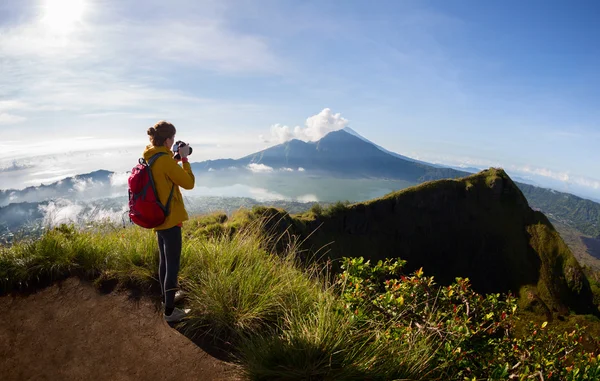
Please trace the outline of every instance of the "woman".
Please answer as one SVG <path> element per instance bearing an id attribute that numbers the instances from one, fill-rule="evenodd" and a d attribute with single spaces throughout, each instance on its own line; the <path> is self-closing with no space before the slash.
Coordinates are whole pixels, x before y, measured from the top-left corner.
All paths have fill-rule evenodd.
<path id="1" fill-rule="evenodd" d="M 182 245 L 182 222 L 189 219 L 179 187 L 192 190 L 196 181 L 187 158 L 189 154 L 189 146 L 179 148 L 183 168 L 179 165 L 170 148 L 174 144 L 176 129 L 170 122 L 160 121 L 147 130 L 151 144 L 147 146 L 143 154 L 143 158 L 147 161 L 154 155 L 161 152 L 167 153 L 157 158 L 151 168 L 158 196 L 162 204 L 166 205 L 172 189 L 174 190 L 167 217 L 163 224 L 153 229 L 157 233 L 160 256 L 159 263 L 159 277 L 165 310 L 164 317 L 167 322 L 172 323 L 180 321 L 186 316 L 186 312 L 174 307 L 176 293 L 178 286 L 177 278 L 179 270 Z"/>

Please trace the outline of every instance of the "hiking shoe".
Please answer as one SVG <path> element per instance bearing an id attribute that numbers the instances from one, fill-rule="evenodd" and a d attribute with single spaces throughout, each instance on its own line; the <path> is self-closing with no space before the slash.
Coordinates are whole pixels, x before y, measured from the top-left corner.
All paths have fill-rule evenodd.
<path id="1" fill-rule="evenodd" d="M 172 313 L 171 315 L 166 315 L 163 313 L 164 318 L 167 323 L 176 323 L 182 321 L 187 315 L 190 311 L 190 309 L 184 309 L 184 310 L 177 308 L 175 308 Z"/>

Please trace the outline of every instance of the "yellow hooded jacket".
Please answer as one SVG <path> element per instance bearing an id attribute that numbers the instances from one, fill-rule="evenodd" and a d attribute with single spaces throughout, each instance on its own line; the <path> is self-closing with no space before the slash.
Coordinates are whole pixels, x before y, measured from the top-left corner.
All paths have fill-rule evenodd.
<path id="1" fill-rule="evenodd" d="M 160 202 L 166 206 L 173 183 L 175 186 L 169 210 L 171 211 L 163 224 L 153 229 L 154 231 L 168 229 L 177 225 L 189 219 L 187 212 L 185 208 L 182 195 L 179 187 L 189 190 L 194 188 L 195 178 L 189 163 L 183 163 L 183 169 L 173 157 L 173 153 L 166 146 L 158 146 L 148 145 L 143 154 L 143 158 L 147 161 L 156 153 L 163 152 L 167 154 L 159 157 L 153 164 L 151 169 Z"/>

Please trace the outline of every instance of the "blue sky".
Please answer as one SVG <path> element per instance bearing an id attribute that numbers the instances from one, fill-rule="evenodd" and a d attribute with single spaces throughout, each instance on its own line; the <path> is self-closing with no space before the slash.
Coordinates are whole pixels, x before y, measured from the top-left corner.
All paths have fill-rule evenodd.
<path id="1" fill-rule="evenodd" d="M 536 183 L 600 199 L 600 43 L 600 3 L 596 1 L 262 1 L 194 1 L 6 0 L 0 6 L 0 166 L 26 167 L 41 161 L 42 155 L 72 152 L 70 157 L 77 157 L 78 166 L 53 169 L 57 177 L 101 167 L 112 170 L 129 170 L 146 141 L 145 130 L 158 119 L 168 119 L 178 127 L 178 137 L 195 144 L 194 160 L 239 157 L 291 137 L 310 139 L 330 130 L 348 126 L 391 151 L 433 162 L 481 167 L 502 166 L 516 176 L 527 177 Z"/>

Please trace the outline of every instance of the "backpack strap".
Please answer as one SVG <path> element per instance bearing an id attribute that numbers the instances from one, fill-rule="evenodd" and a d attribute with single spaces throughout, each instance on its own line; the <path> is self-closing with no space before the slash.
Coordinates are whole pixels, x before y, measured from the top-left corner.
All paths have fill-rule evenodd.
<path id="1" fill-rule="evenodd" d="M 160 152 L 155 154 L 148 160 L 146 164 L 149 168 L 148 174 L 149 176 L 151 185 L 154 192 L 158 197 L 158 193 L 155 186 L 154 180 L 151 169 L 152 164 L 156 161 L 159 157 L 167 154 L 163 152 Z M 175 184 L 173 183 L 168 199 L 166 206 L 163 206 L 159 198 L 157 201 L 158 204 L 163 211 L 166 218 L 170 213 L 170 206 L 172 198 L 174 191 Z"/>

